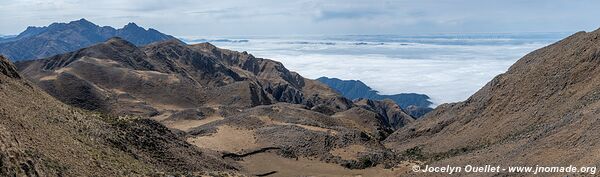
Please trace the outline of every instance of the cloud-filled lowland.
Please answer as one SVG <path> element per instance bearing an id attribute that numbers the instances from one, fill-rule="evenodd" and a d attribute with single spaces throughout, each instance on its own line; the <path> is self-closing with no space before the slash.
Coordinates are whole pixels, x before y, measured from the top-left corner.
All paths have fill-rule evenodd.
<path id="1" fill-rule="evenodd" d="M 495 76 L 503 72 L 518 59 L 527 53 L 555 41 L 569 34 L 561 33 L 523 33 L 521 34 L 488 34 L 401 36 L 376 35 L 330 36 L 301 36 L 279 37 L 252 36 L 235 38 L 231 37 L 183 37 L 189 42 L 211 42 L 220 47 L 249 52 L 258 57 L 270 58 L 281 62 L 289 69 L 297 72 L 306 77 L 314 79 L 323 76 L 345 79 L 358 79 L 384 94 L 411 93 L 424 93 L 430 96 L 435 104 L 462 101 L 475 92 Z"/>

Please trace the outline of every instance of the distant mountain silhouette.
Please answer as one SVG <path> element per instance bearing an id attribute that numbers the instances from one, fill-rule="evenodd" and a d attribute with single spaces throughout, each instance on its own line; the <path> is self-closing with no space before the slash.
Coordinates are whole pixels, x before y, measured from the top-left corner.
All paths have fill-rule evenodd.
<path id="1" fill-rule="evenodd" d="M 411 115 L 414 117 L 419 117 L 434 109 L 430 108 L 432 104 L 428 95 L 413 93 L 403 93 L 391 95 L 380 95 L 378 91 L 374 90 L 359 80 L 343 80 L 336 78 L 321 77 L 317 79 L 319 81 L 329 86 L 344 96 L 350 99 L 354 99 L 363 98 L 377 100 L 391 99 L 392 100 Z"/>
<path id="2" fill-rule="evenodd" d="M 0 39 L 0 53 L 16 61 L 28 59 L 35 59 L 47 57 L 58 54 L 73 51 L 82 48 L 90 46 L 97 43 L 103 42 L 112 37 L 120 37 L 136 45 L 145 45 L 154 42 L 175 39 L 173 36 L 167 35 L 153 29 L 145 29 L 136 25 L 135 23 L 130 23 L 120 29 L 115 29 L 106 25 L 102 27 L 95 24 L 84 19 L 79 20 L 66 23 L 54 23 L 46 27 L 29 27 L 24 31 L 15 37 L 10 38 Z"/>

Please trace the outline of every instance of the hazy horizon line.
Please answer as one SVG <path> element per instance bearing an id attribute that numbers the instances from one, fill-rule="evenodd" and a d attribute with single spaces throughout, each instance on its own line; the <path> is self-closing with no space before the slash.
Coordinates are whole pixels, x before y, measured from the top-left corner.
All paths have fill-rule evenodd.
<path id="1" fill-rule="evenodd" d="M 575 33 L 581 31 L 589 32 L 600 29 L 600 24 L 598 28 L 589 31 L 585 30 L 578 30 L 560 31 L 562 30 L 536 31 L 527 30 L 519 31 L 494 31 L 464 32 L 426 32 L 418 33 L 410 32 L 388 33 L 340 33 L 335 34 L 331 33 L 311 33 L 301 34 L 297 33 L 279 34 L 216 34 L 186 34 L 182 35 L 178 34 L 171 34 L 167 32 L 161 30 L 155 27 L 144 25 L 134 21 L 130 21 L 127 23 L 134 23 L 141 27 L 145 29 L 154 29 L 166 34 L 174 36 L 178 38 L 185 37 L 215 36 L 351 36 L 355 35 L 366 36 L 389 35 L 406 36 L 423 36 L 446 35 L 465 35 L 488 34 L 523 34 L 528 33 L 532 34 L 555 33 Z M 106 27 L 119 28 L 119 26 L 104 25 L 98 24 L 92 21 L 88 20 L 84 17 L 69 21 L 65 21 L 61 22 L 58 21 L 52 22 L 46 25 L 39 26 L 33 25 L 29 25 L 19 32 L 13 33 L 0 33 L 0 35 L 5 36 L 14 36 L 19 34 L 25 31 L 29 27 L 47 27 L 55 23 L 67 23 L 84 19 L 93 23 L 101 27 Z"/>

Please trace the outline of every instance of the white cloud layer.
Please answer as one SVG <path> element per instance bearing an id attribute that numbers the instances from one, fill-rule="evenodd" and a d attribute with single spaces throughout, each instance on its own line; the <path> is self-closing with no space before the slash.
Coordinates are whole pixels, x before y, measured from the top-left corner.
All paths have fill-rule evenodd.
<path id="1" fill-rule="evenodd" d="M 230 49 L 249 52 L 258 57 L 273 59 L 281 62 L 289 69 L 297 72 L 306 77 L 313 79 L 323 76 L 345 79 L 360 80 L 375 89 L 385 94 L 410 93 L 423 93 L 429 95 L 435 104 L 462 101 L 474 93 L 495 76 L 506 71 L 508 67 L 525 54 L 559 39 L 567 35 L 562 33 L 550 34 L 498 34 L 448 35 L 426 36 L 330 36 L 248 37 L 228 38 L 232 41 L 238 42 L 223 42 L 213 41 L 217 46 Z M 239 42 L 241 40 L 248 40 L 248 42 Z M 214 40 L 227 38 L 213 38 Z"/>

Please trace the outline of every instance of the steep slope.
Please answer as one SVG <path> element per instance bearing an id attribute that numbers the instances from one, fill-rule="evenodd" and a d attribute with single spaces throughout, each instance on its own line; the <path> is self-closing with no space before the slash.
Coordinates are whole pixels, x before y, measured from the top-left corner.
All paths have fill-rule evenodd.
<path id="1" fill-rule="evenodd" d="M 286 102 L 305 105 L 312 107 L 326 103 L 336 99 L 343 99 L 325 86 L 321 86 L 315 81 L 304 79 L 296 73 L 288 71 L 281 63 L 270 60 L 256 58 L 248 54 L 220 49 L 208 44 L 187 45 L 175 40 L 157 43 L 141 48 L 119 38 L 113 38 L 104 43 L 45 59 L 17 63 L 23 73 L 54 96 L 67 103 L 88 109 L 109 112 L 120 115 L 125 115 L 134 108 L 141 115 L 152 116 L 163 110 L 176 110 L 211 105 L 224 105 L 243 108 L 278 102 Z M 335 109 L 344 109 L 332 102 L 330 105 L 340 107 Z M 315 88 L 320 90 L 310 92 Z"/>
<path id="2" fill-rule="evenodd" d="M 79 107 L 115 115 L 127 116 L 134 115 L 146 117 L 156 120 L 171 128 L 181 130 L 188 142 L 201 148 L 219 152 L 225 157 L 269 149 L 284 157 L 305 157 L 343 165 L 350 168 L 367 168 L 375 165 L 394 162 L 397 157 L 379 143 L 395 130 L 413 121 L 412 117 L 403 112 L 400 107 L 390 101 L 368 101 L 363 105 L 348 100 L 320 82 L 304 78 L 298 74 L 288 70 L 279 62 L 255 57 L 245 52 L 238 52 L 218 48 L 208 43 L 187 45 L 175 40 L 159 42 L 142 47 L 138 47 L 120 38 L 112 38 L 106 42 L 72 52 L 43 59 L 16 63 L 24 76 L 63 102 Z M 354 153 L 343 154 L 348 148 L 361 150 Z M 360 115 L 352 114 L 359 111 Z"/>
<path id="3" fill-rule="evenodd" d="M 183 141 L 177 136 L 163 126 L 153 121 L 130 118 L 109 117 L 80 110 L 63 104 L 30 83 L 21 79 L 14 66 L 4 57 L 0 56 L 0 110 L 0 165 L 0 176 L 119 176 L 169 174 L 189 174 L 193 172 L 226 171 L 235 167 Z"/>
<path id="4" fill-rule="evenodd" d="M 414 117 L 419 117 L 434 109 L 430 108 L 432 104 L 429 97 L 423 94 L 409 93 L 405 93 L 390 95 L 381 95 L 376 91 L 371 88 L 359 80 L 342 80 L 335 78 L 321 77 L 317 79 L 317 80 L 327 85 L 346 97 L 353 100 L 355 99 L 362 98 L 377 100 L 391 99 L 403 109 L 407 111 L 411 115 Z"/>
<path id="5" fill-rule="evenodd" d="M 395 130 L 411 123 L 415 120 L 411 116 L 406 113 L 396 104 L 392 100 L 388 99 L 381 101 L 376 101 L 365 99 L 358 99 L 354 101 L 354 103 L 366 109 L 379 113 L 382 117 L 383 122 L 389 127 Z"/>
<path id="6" fill-rule="evenodd" d="M 414 124 L 407 126 L 396 132 L 386 140 L 388 146 L 400 151 L 420 146 L 423 154 L 444 158 L 436 164 L 469 164 L 485 162 L 492 165 L 525 165 L 566 166 L 570 165 L 597 166 L 599 157 L 595 153 L 600 151 L 600 143 L 598 127 L 600 112 L 600 30 L 590 32 L 579 32 L 556 43 L 527 54 L 513 65 L 507 72 L 496 77 L 466 101 L 454 104 L 442 105 Z"/>
<path id="7" fill-rule="evenodd" d="M 72 51 L 104 41 L 112 37 L 121 37 L 128 40 L 137 45 L 145 45 L 153 42 L 174 39 L 174 37 L 161 33 L 153 29 L 145 30 L 132 22 L 120 29 L 116 29 L 107 26 L 101 27 L 90 22 L 84 19 L 79 20 L 66 23 L 54 23 L 46 27 L 29 27 L 19 35 L 13 38 L 3 39 L 0 43 L 0 53 L 14 60 L 34 59 L 41 58 Z"/>

